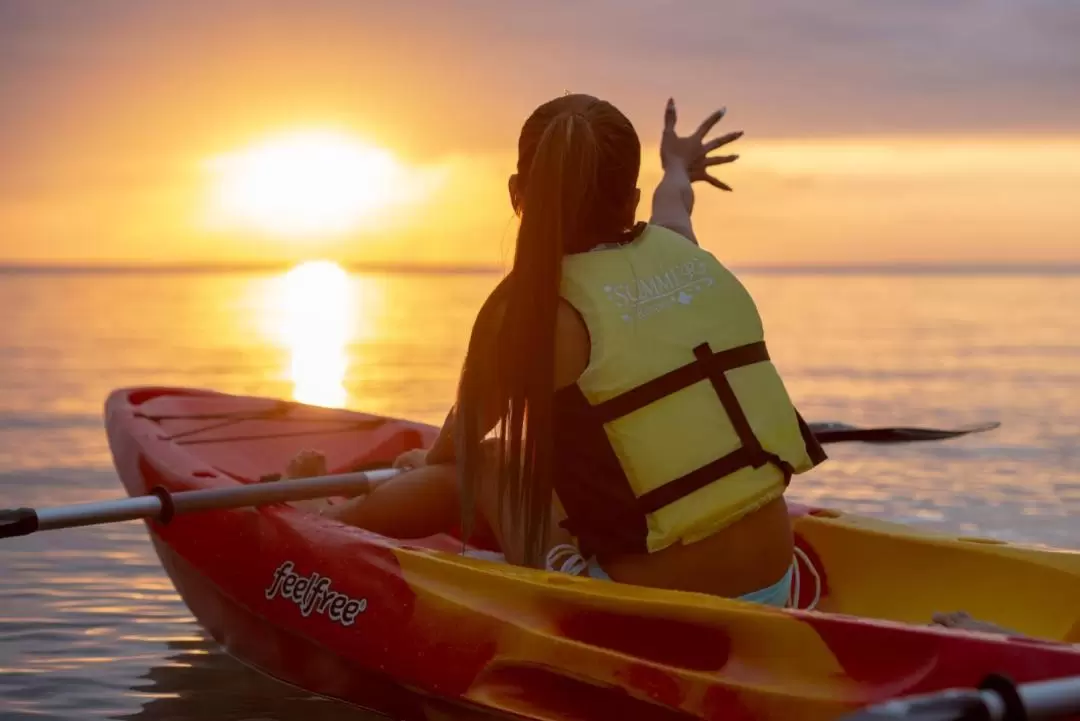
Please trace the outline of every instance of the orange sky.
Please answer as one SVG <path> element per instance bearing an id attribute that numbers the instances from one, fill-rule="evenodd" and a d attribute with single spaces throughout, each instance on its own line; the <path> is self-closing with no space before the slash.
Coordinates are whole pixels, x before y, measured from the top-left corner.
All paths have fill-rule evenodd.
<path id="1" fill-rule="evenodd" d="M 102 0 L 89 5 L 51 0 L 7 0 L 0 7 L 0 237 L 0 263 L 132 263 L 288 261 L 313 257 L 372 263 L 466 264 L 503 262 L 511 257 L 514 227 L 504 187 L 520 122 L 536 104 L 566 89 L 600 94 L 626 110 L 648 146 L 642 214 L 657 177 L 655 143 L 663 101 L 674 93 L 686 128 L 716 104 L 730 107 L 722 129 L 745 129 L 740 162 L 724 176 L 737 190 L 729 196 L 701 188 L 696 215 L 700 238 L 723 259 L 738 264 L 1033 263 L 1080 262 L 1080 112 L 1075 86 L 1080 55 L 1069 28 L 1080 23 L 1075 6 L 1050 0 L 1034 8 L 989 4 L 978 17 L 919 1 L 903 8 L 835 1 L 819 11 L 789 0 L 764 8 L 751 2 L 604 2 L 525 5 L 474 0 L 454 6 L 412 0 L 373 8 L 342 0 L 139 4 Z M 344 236 L 298 240 L 216 228 L 206 221 L 215 186 L 206 162 L 275 132 L 335 128 L 393 152 L 406 167 L 400 203 Z"/>

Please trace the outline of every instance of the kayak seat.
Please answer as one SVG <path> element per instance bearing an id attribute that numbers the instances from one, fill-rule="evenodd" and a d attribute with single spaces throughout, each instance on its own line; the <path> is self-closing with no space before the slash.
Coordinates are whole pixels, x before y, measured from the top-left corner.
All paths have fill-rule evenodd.
<path id="1" fill-rule="evenodd" d="M 817 607 L 819 611 L 924 625 L 930 623 L 934 612 L 965 611 L 975 617 L 1045 640 L 1080 642 L 1080 553 L 1047 553 L 1041 549 L 998 541 L 989 542 L 918 529 L 910 526 L 831 510 L 793 518 L 793 523 L 801 548 L 814 550 L 821 562 L 814 565 L 826 571 L 828 582 Z"/>

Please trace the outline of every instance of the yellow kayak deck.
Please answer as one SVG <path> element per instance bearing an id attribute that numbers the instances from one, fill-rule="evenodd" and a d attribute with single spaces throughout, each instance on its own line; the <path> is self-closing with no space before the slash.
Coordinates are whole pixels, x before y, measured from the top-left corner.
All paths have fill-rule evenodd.
<path id="1" fill-rule="evenodd" d="M 815 509 L 794 518 L 795 534 L 823 560 L 825 585 L 817 611 L 918 624 L 929 623 L 933 613 L 963 610 L 975 617 L 1035 638 L 1080 643 L 1080 552 L 1024 546 L 987 538 L 956 536 L 921 530 L 910 526 L 831 510 Z M 814 583 L 803 574 L 803 586 Z"/>

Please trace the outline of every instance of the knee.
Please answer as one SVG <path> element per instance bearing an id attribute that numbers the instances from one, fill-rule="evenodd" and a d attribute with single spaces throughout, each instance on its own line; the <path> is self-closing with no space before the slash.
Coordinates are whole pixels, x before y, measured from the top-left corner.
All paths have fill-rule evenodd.
<path id="1" fill-rule="evenodd" d="M 481 442 L 480 446 L 484 453 L 497 453 L 501 446 L 501 439 L 495 438 L 487 438 Z"/>

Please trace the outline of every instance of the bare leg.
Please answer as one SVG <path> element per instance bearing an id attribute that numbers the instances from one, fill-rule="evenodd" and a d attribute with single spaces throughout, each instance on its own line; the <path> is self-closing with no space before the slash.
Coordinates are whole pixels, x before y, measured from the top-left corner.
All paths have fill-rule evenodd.
<path id="1" fill-rule="evenodd" d="M 484 467 L 477 494 L 477 511 L 488 523 L 508 562 L 517 565 L 526 565 L 524 541 L 519 529 L 513 525 L 511 508 L 500 508 L 501 491 L 497 471 L 496 441 L 491 440 L 484 443 L 486 453 Z M 567 531 L 558 525 L 565 515 L 553 494 L 553 505 L 550 524 L 547 535 L 546 547 L 564 543 L 573 543 L 573 538 Z"/>
<path id="2" fill-rule="evenodd" d="M 456 467 L 451 464 L 418 467 L 387 480 L 365 495 L 342 502 L 330 503 L 325 499 L 293 503 L 296 507 L 392 538 L 407 539 L 422 538 L 449 531 L 460 521 L 460 498 Z M 508 562 L 525 566 L 524 541 L 513 527 L 511 509 L 500 507 L 500 490 L 497 471 L 496 441 L 485 442 L 486 457 L 477 494 L 477 515 L 488 524 Z M 317 452 L 307 452 L 298 456 L 287 471 L 287 477 L 300 477 L 325 474 L 325 462 Z M 557 524 L 566 516 L 554 498 L 546 546 L 573 542 L 572 536 Z"/>

